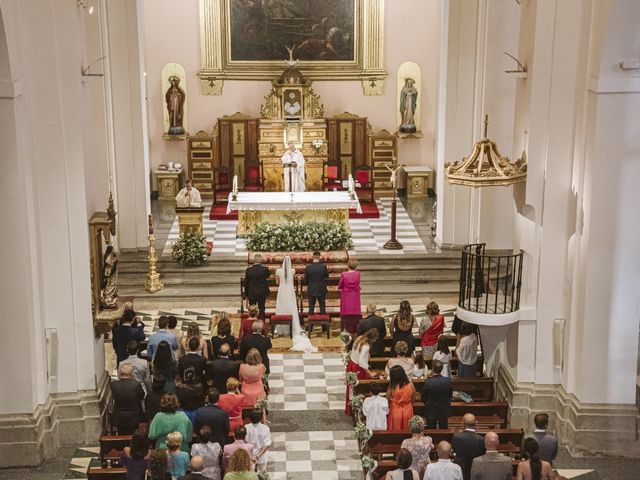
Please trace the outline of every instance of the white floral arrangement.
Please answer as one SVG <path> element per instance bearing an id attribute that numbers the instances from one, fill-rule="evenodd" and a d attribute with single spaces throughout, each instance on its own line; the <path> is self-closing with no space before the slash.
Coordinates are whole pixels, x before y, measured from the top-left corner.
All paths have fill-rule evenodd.
<path id="1" fill-rule="evenodd" d="M 270 476 L 268 472 L 266 471 L 258 471 L 257 474 L 258 480 L 270 480 Z"/>
<path id="2" fill-rule="evenodd" d="M 266 396 L 261 398 L 256 399 L 256 409 L 267 412 L 269 409 L 269 402 Z"/>
<path id="3" fill-rule="evenodd" d="M 350 402 L 351 406 L 354 411 L 360 411 L 362 408 L 365 397 L 361 394 L 359 394 L 351 397 Z"/>
<path id="4" fill-rule="evenodd" d="M 247 237 L 246 241 L 247 249 L 251 251 L 340 251 L 353 247 L 352 236 L 345 226 L 337 222 L 313 221 L 302 222 L 295 220 L 276 225 L 268 223 L 259 223 Z"/>
<path id="5" fill-rule="evenodd" d="M 184 232 L 172 246 L 172 257 L 181 265 L 186 267 L 199 266 L 206 262 L 208 255 L 208 251 L 206 237 L 198 233 L 190 232 Z"/>
<path id="6" fill-rule="evenodd" d="M 355 388 L 359 383 L 358 377 L 356 372 L 346 372 L 345 375 L 346 383 L 353 388 Z"/>
<path id="7" fill-rule="evenodd" d="M 367 428 L 365 424 L 359 421 L 355 426 L 353 431 L 355 439 L 359 442 L 361 449 L 364 447 L 372 435 L 371 431 Z"/>

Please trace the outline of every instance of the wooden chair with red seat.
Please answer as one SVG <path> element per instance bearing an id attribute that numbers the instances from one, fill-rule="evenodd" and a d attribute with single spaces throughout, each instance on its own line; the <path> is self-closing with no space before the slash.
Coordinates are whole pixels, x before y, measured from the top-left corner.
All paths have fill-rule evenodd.
<path id="1" fill-rule="evenodd" d="M 229 167 L 223 166 L 215 167 L 214 172 L 214 203 L 218 203 L 219 199 L 221 199 L 223 203 L 227 201 L 229 194 L 231 191 L 231 175 Z"/>
<path id="2" fill-rule="evenodd" d="M 328 161 L 323 164 L 322 181 L 322 187 L 324 191 L 342 190 L 342 183 L 340 177 L 340 163 L 336 161 Z"/>
<path id="3" fill-rule="evenodd" d="M 258 161 L 252 161 L 247 163 L 246 167 L 245 184 L 244 190 L 248 192 L 259 192 L 264 191 L 264 182 L 263 167 L 262 162 Z"/>
<path id="4" fill-rule="evenodd" d="M 356 183 L 356 190 L 359 200 L 363 201 L 364 200 L 374 203 L 374 190 L 372 178 L 372 168 L 367 165 L 360 165 L 355 168 L 355 176 L 354 180 Z"/>

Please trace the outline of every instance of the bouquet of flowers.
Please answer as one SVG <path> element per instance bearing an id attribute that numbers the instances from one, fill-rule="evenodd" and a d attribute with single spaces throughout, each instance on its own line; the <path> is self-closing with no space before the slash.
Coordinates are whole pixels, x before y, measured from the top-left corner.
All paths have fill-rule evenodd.
<path id="1" fill-rule="evenodd" d="M 184 232 L 172 246 L 172 257 L 181 265 L 187 267 L 198 266 L 202 264 L 207 260 L 208 254 L 208 249 L 206 237 L 198 233 L 192 232 Z"/>
<path id="2" fill-rule="evenodd" d="M 293 220 L 277 225 L 266 223 L 258 224 L 247 237 L 246 241 L 247 249 L 254 251 L 333 251 L 349 249 L 353 246 L 351 234 L 344 225 L 336 222 L 316 221 L 301 222 L 297 220 Z"/>
<path id="3" fill-rule="evenodd" d="M 345 375 L 346 383 L 352 387 L 353 388 L 359 384 L 359 381 L 356 372 L 347 372 Z"/>
<path id="4" fill-rule="evenodd" d="M 359 443 L 361 450 L 370 438 L 371 438 L 372 434 L 363 422 L 358 422 L 354 428 L 354 436 Z"/>
<path id="5" fill-rule="evenodd" d="M 364 395 L 360 394 L 359 395 L 355 395 L 351 397 L 350 402 L 351 406 L 354 411 L 360 411 L 362 408 L 363 403 L 365 398 Z"/>

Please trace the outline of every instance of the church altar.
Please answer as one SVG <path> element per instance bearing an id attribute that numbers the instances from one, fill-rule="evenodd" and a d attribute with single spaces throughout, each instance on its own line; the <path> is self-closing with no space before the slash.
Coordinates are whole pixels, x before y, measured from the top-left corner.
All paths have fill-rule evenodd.
<path id="1" fill-rule="evenodd" d="M 339 191 L 325 192 L 316 192 L 238 192 L 235 200 L 231 199 L 233 195 L 229 194 L 227 213 L 238 210 L 238 224 L 236 230 L 237 236 L 246 236 L 257 224 L 265 222 L 276 224 L 294 220 L 306 221 L 313 220 L 335 221 L 342 224 L 348 229 L 349 209 L 355 209 L 358 213 L 362 212 L 357 196 L 352 199 L 348 191 Z"/>

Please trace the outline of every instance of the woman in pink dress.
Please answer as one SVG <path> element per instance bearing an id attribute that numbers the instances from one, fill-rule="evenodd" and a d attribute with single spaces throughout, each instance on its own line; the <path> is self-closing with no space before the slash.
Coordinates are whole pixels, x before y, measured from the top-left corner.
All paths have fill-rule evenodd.
<path id="1" fill-rule="evenodd" d="M 243 426 L 242 409 L 244 404 L 245 396 L 240 393 L 240 382 L 235 377 L 231 377 L 226 381 L 227 394 L 221 394 L 217 405 L 228 413 L 230 421 L 230 431 L 233 432 L 237 426 Z"/>
<path id="2" fill-rule="evenodd" d="M 251 348 L 247 354 L 246 359 L 246 363 L 241 364 L 239 371 L 240 379 L 243 382 L 241 391 L 244 396 L 244 407 L 255 407 L 258 398 L 265 398 L 265 391 L 263 381 L 263 377 L 266 371 L 259 350 Z"/>
<path id="3" fill-rule="evenodd" d="M 340 279 L 338 284 L 338 288 L 340 292 L 340 315 L 342 328 L 353 335 L 357 333 L 359 322 L 361 318 L 360 283 L 360 272 L 356 270 L 357 266 L 357 261 L 354 259 L 348 261 L 349 270 L 341 273 Z"/>

